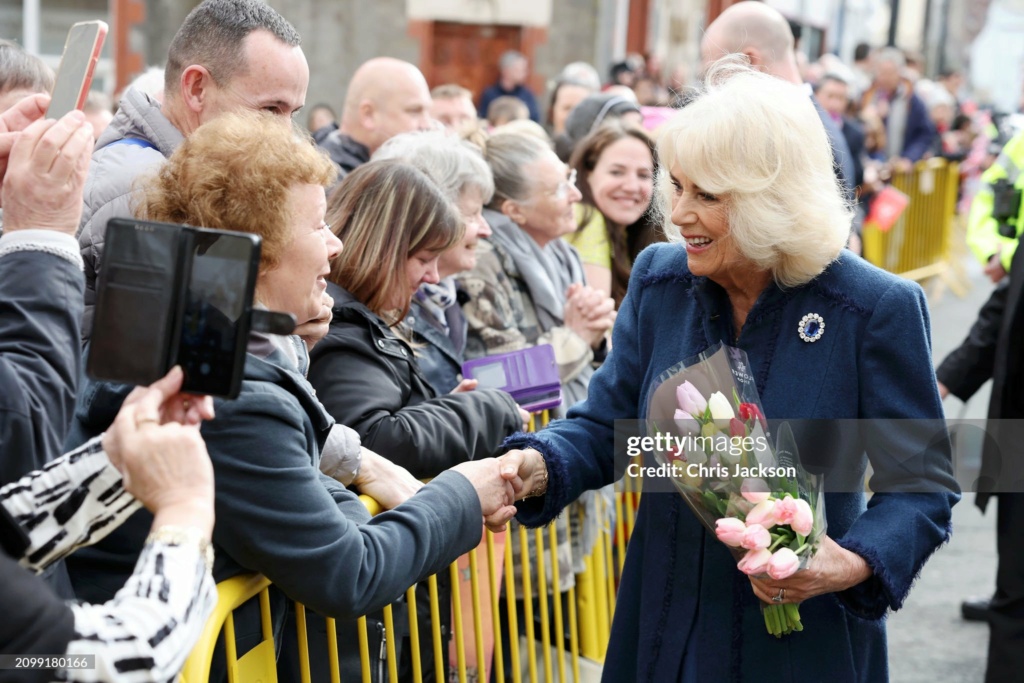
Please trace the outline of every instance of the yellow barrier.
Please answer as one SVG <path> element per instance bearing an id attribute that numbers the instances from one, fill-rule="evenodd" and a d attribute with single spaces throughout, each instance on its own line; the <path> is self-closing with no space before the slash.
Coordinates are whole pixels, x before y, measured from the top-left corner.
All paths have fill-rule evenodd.
<path id="1" fill-rule="evenodd" d="M 261 680 L 265 683 L 276 681 L 276 659 L 270 620 L 269 597 L 268 590 L 271 582 L 259 575 L 244 575 L 231 578 L 218 584 L 218 601 L 195 648 L 186 662 L 181 675 L 181 683 L 204 683 L 208 680 L 214 652 L 219 634 L 224 631 L 229 683 L 244 683 L 251 680 Z M 256 595 L 260 596 L 262 632 L 263 639 L 258 646 L 243 656 L 243 662 L 239 662 L 235 650 L 233 611 Z M 245 675 L 239 677 L 239 671 L 256 674 L 256 678 Z"/>
<path id="2" fill-rule="evenodd" d="M 522 527 L 497 535 L 485 530 L 480 546 L 468 554 L 469 610 L 463 609 L 458 562 L 450 564 L 454 657 L 445 651 L 440 625 L 441 608 L 435 576 L 428 578 L 432 646 L 436 681 L 445 682 L 445 661 L 449 660 L 455 681 L 485 681 L 485 671 L 492 670 L 496 683 L 506 683 L 505 666 L 512 672 L 510 683 L 523 683 L 525 670 L 529 683 L 581 681 L 581 661 L 604 662 L 618 579 L 623 565 L 626 542 L 633 529 L 638 494 L 626 480 L 625 491 L 616 495 L 614 528 L 602 520 L 594 549 L 584 560 L 586 569 L 567 590 L 567 615 L 563 611 L 556 526 L 529 531 Z M 229 683 L 273 683 L 278 680 L 269 598 L 270 581 L 259 575 L 241 575 L 218 584 L 218 603 L 182 672 L 181 683 L 207 682 L 219 634 L 223 633 Z M 237 656 L 232 612 L 259 595 L 262 642 L 241 657 Z M 423 679 L 415 586 L 406 591 L 412 681 L 421 683 Z M 383 610 L 387 681 L 398 682 L 397 635 L 391 606 Z M 305 607 L 295 604 L 301 682 L 311 681 Z M 365 616 L 358 620 L 357 629 L 362 683 L 373 681 Z M 327 641 L 331 683 L 340 683 L 338 640 L 334 619 L 327 619 Z M 520 545 L 523 634 L 521 641 L 512 552 L 512 542 Z M 503 624 L 499 612 L 502 570 L 507 621 Z M 360 496 L 372 516 L 383 510 L 374 499 Z M 528 534 L 533 533 L 537 563 L 533 570 L 527 542 Z M 477 551 L 486 553 L 486 579 L 482 581 Z M 606 502 L 598 499 L 599 516 L 607 520 Z M 546 551 L 550 560 L 550 578 L 542 560 Z M 502 633 L 508 634 L 508 653 L 503 650 Z M 470 671 L 467 654 L 474 654 L 474 671 Z M 567 544 L 572 547 L 571 530 L 567 529 Z M 490 609 L 489 619 L 483 616 L 484 604 Z M 541 426 L 547 425 L 546 413 L 538 421 Z M 495 550 L 500 536 L 504 551 Z M 613 545 L 617 547 L 617 561 L 613 561 Z M 535 616 L 532 596 L 536 595 L 537 611 Z"/>
<path id="3" fill-rule="evenodd" d="M 892 186 L 909 196 L 909 203 L 899 220 L 889 231 L 882 232 L 874 224 L 866 223 L 863 230 L 863 253 L 866 260 L 897 275 L 919 282 L 934 277 L 951 288 L 958 296 L 964 296 L 967 290 L 951 260 L 951 249 L 959 181 L 959 164 L 940 158 L 933 158 L 917 163 L 911 172 L 893 174 Z"/>

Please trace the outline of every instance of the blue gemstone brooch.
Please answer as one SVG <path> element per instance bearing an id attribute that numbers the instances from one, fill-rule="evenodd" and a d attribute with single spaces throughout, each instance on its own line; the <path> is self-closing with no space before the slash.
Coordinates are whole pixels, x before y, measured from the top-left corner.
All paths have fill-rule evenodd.
<path id="1" fill-rule="evenodd" d="M 800 338 L 805 342 L 812 343 L 818 341 L 823 335 L 825 327 L 825 323 L 822 317 L 816 313 L 808 313 L 801 318 L 798 327 L 798 333 Z"/>

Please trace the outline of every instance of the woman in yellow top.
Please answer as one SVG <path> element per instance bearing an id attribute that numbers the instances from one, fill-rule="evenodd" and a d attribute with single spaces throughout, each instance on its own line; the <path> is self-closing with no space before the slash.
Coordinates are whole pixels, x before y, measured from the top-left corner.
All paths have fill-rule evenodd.
<path id="1" fill-rule="evenodd" d="M 664 241 L 664 235 L 653 217 L 648 214 L 657 166 L 657 156 L 653 143 L 644 130 L 626 122 L 615 120 L 606 123 L 579 144 L 570 160 L 582 198 L 576 209 L 578 231 L 565 238 L 579 251 L 588 283 L 591 287 L 611 293 L 617 306 L 621 303 L 634 259 L 643 248 L 656 241 Z"/>

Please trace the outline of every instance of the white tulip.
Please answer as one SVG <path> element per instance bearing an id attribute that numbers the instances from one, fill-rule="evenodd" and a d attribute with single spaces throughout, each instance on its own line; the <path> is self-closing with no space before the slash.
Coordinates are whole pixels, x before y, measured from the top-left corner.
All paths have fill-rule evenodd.
<path id="1" fill-rule="evenodd" d="M 719 421 L 728 421 L 736 416 L 729 400 L 720 392 L 714 392 L 707 401 L 710 408 L 712 419 Z"/>

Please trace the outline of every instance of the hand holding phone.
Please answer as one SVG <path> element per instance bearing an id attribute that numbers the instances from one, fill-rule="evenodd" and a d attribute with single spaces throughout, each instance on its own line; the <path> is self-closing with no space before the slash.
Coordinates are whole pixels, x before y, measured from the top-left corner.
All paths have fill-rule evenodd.
<path id="1" fill-rule="evenodd" d="M 180 365 L 185 374 L 182 392 L 234 398 L 240 390 L 253 314 L 252 305 L 260 257 L 260 239 L 254 235 L 135 220 L 113 219 L 107 225 L 104 264 L 100 276 L 94 322 L 86 372 L 95 379 L 147 386 L 166 374 L 173 365 Z M 288 333 L 294 328 L 294 319 L 289 316 Z"/>
<path id="2" fill-rule="evenodd" d="M 50 104 L 46 115 L 47 119 L 58 119 L 74 109 L 82 109 L 90 87 L 95 69 L 108 29 L 107 23 L 101 21 L 89 21 L 74 24 L 69 31 L 55 81 Z"/>
<path id="3" fill-rule="evenodd" d="M 4 165 L 3 185 L 0 189 L 0 203 L 4 210 L 4 229 L 9 232 L 24 229 L 44 229 L 74 235 L 81 219 L 83 190 L 93 146 L 92 129 L 79 111 L 56 121 L 39 119 L 17 134 Z"/>
<path id="4" fill-rule="evenodd" d="M 20 132 L 36 121 L 45 116 L 45 109 L 49 102 L 49 96 L 42 93 L 28 96 L 20 100 L 10 108 L 0 114 L 0 184 L 2 184 L 7 168 L 10 154 Z"/>

